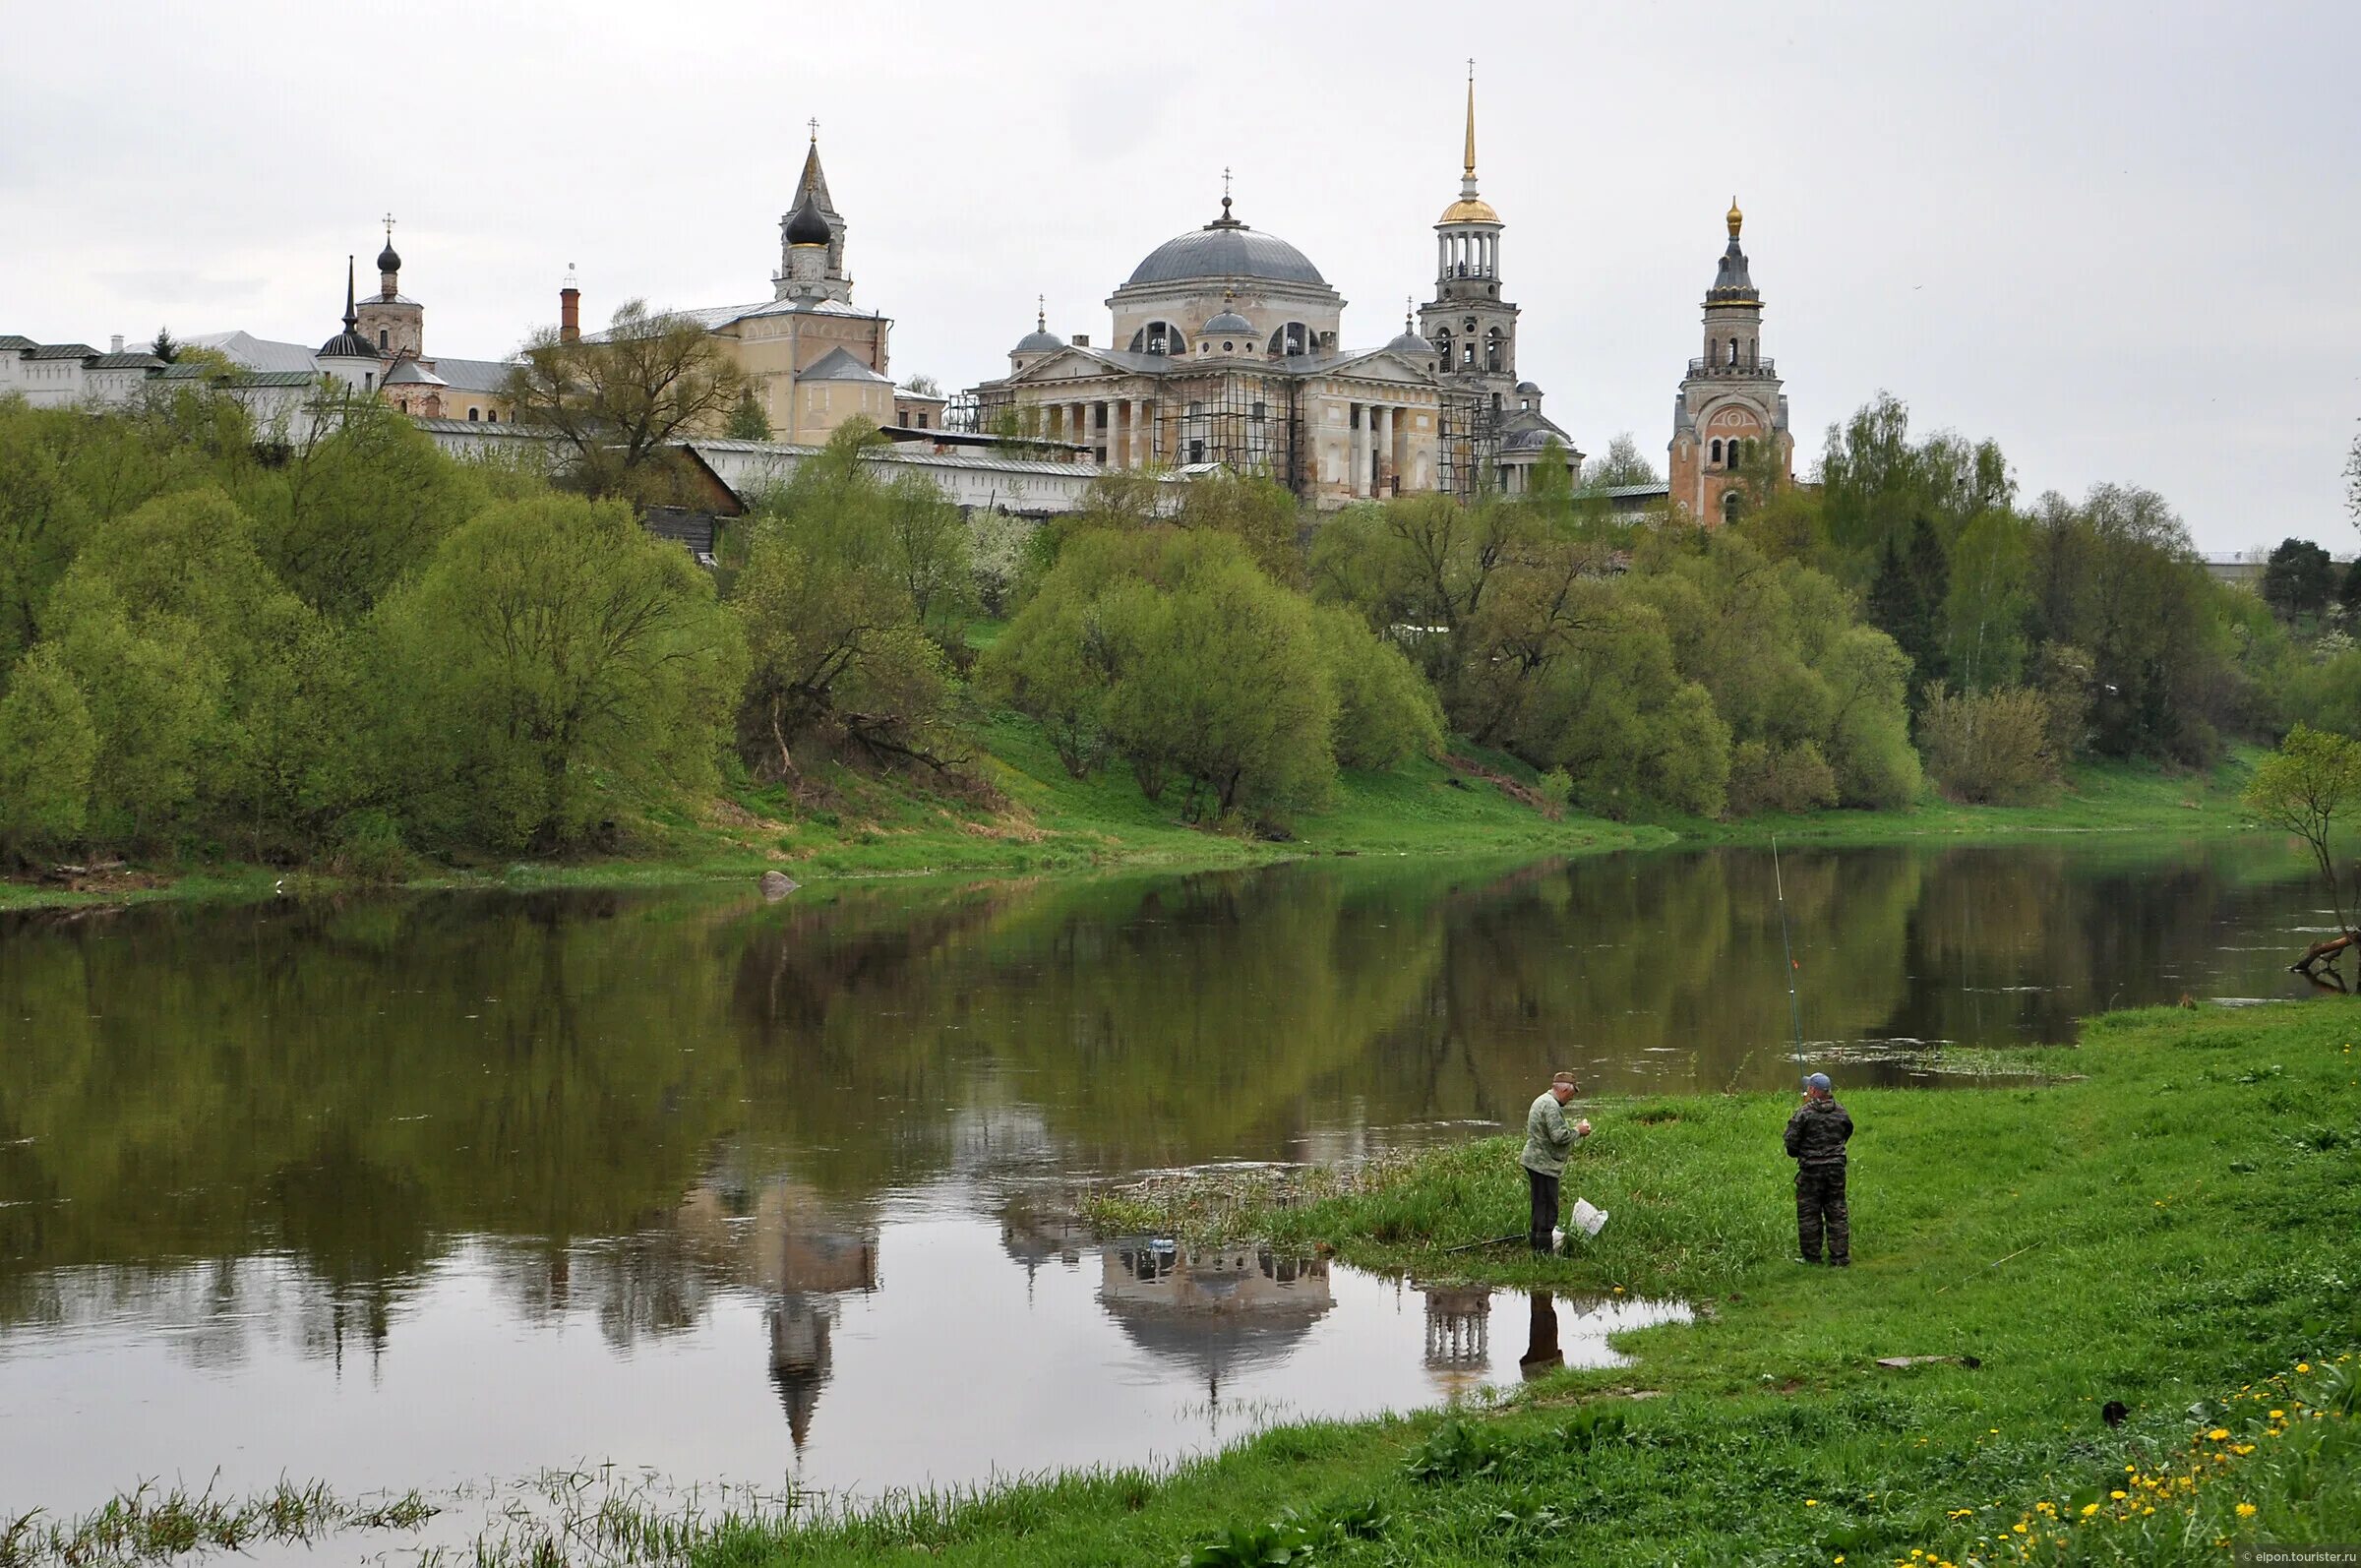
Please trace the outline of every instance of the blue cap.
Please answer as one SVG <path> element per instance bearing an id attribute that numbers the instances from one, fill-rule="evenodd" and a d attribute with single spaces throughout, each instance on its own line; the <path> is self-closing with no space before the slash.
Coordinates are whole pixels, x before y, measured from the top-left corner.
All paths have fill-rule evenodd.
<path id="1" fill-rule="evenodd" d="M 1832 1089 L 1831 1081 L 1826 1073 L 1814 1072 L 1803 1080 L 1805 1088 L 1826 1091 Z"/>

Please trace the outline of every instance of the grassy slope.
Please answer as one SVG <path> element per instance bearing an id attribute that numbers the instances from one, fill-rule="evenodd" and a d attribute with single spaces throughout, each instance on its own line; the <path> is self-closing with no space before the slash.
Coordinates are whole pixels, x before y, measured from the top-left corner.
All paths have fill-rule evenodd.
<path id="1" fill-rule="evenodd" d="M 1868 1091 L 1845 1097 L 1855 1117 L 1852 1270 L 1795 1266 L 1788 1166 L 1777 1146 L 1785 1098 L 1700 1097 L 1604 1105 L 1567 1184 L 1614 1215 L 1601 1240 L 1567 1261 L 1434 1252 L 1428 1248 L 1522 1228 L 1513 1144 L 1495 1139 L 1426 1157 L 1362 1192 L 1263 1218 L 1277 1236 L 1331 1239 L 1353 1261 L 1569 1291 L 1673 1295 L 1710 1305 L 1711 1320 L 1629 1335 L 1629 1368 L 1555 1376 L 1494 1412 L 1282 1429 L 1156 1483 L 1128 1474 L 1072 1478 L 952 1504 L 902 1505 L 803 1535 L 732 1537 L 709 1544 L 707 1561 L 905 1561 L 914 1547 L 959 1564 L 1174 1562 L 1234 1527 L 1261 1530 L 1291 1508 L 1313 1522 L 1369 1510 L 1388 1519 L 1375 1540 L 1328 1542 L 1318 1560 L 1353 1562 L 1794 1563 L 2019 1560 L 2017 1540 L 2042 1561 L 2218 1562 L 2221 1539 L 2361 1539 L 2361 1419 L 2306 1419 L 2360 1340 L 2361 1019 L 2324 1002 L 2227 1014 L 2157 1011 L 2093 1020 L 2081 1050 L 2040 1055 L 2065 1081 L 2033 1089 Z M 1882 1371 L 1872 1360 L 1887 1355 L 1975 1356 L 1982 1363 Z M 1444 1474 L 1413 1480 L 1404 1461 L 1423 1448 Z M 1513 1337 L 1524 1314 L 1504 1297 L 1492 1333 Z M 2099 1418 L 2111 1398 L 2132 1407 L 2119 1431 Z"/>
<path id="2" fill-rule="evenodd" d="M 640 822 L 627 854 L 563 861 L 432 869 L 414 879 L 421 885 L 621 885 L 674 883 L 784 870 L 800 878 L 889 874 L 1042 873 L 1126 865 L 1199 868 L 1255 864 L 1303 855 L 1551 855 L 1671 842 L 1759 842 L 1769 837 L 1825 843 L 1872 843 L 1953 834 L 1996 838 L 2061 831 L 2218 832 L 2247 825 L 2237 798 L 2257 754 L 2243 753 L 2207 774 L 2170 770 L 2146 762 L 2079 767 L 2054 803 L 2028 808 L 1964 807 L 1929 796 L 1909 811 L 1768 814 L 1727 822 L 1681 816 L 1622 824 L 1572 815 L 1555 822 L 1483 782 L 1423 758 L 1390 772 L 1345 774 L 1330 811 L 1301 818 L 1287 844 L 1251 841 L 1191 828 L 1143 796 L 1120 767 L 1077 782 L 1059 764 L 1035 724 L 1003 713 L 983 728 L 977 768 L 1009 805 L 995 812 L 929 790 L 921 779 L 831 770 L 822 780 L 834 801 L 826 810 L 797 809 L 782 790 L 750 791 L 696 819 L 673 810 Z M 271 869 L 223 865 L 143 878 L 160 885 L 78 894 L 0 880 L 0 908 L 172 896 L 267 896 L 283 878 Z M 1531 770 L 1504 756 L 1461 747 L 1462 760 L 1531 783 Z M 282 876 L 293 887 L 333 880 L 315 873 Z"/>
<path id="3" fill-rule="evenodd" d="M 1729 821 L 1668 816 L 1649 819 L 1691 842 L 1759 842 L 1775 834 L 1784 840 L 1826 843 L 1884 842 L 1923 836 L 1969 835 L 1990 838 L 2062 831 L 2225 832 L 2252 826 L 2238 799 L 2263 752 L 2243 747 L 2209 771 L 2170 768 L 2151 761 L 2093 762 L 2076 766 L 2055 798 L 2041 805 L 2022 807 L 1967 806 L 1945 801 L 1930 790 L 1915 807 L 1900 812 L 1832 811 L 1805 814 L 1766 814 Z"/>

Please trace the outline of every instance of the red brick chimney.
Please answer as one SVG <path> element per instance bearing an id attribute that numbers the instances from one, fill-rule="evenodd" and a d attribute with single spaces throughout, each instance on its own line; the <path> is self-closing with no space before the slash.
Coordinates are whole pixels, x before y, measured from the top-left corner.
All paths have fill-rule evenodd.
<path id="1" fill-rule="evenodd" d="M 579 307 L 580 291 L 571 263 L 560 292 L 561 307 L 560 339 L 567 342 L 577 341 L 580 335 L 579 321 Z"/>

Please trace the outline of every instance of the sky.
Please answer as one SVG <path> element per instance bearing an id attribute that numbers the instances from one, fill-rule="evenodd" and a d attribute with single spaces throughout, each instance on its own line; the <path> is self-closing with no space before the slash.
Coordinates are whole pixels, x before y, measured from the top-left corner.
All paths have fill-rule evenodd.
<path id="1" fill-rule="evenodd" d="M 1107 297 L 1154 245 L 1215 217 L 1228 167 L 1241 219 L 1295 243 L 1347 298 L 1347 346 L 1381 345 L 1433 283 L 1432 221 L 1457 193 L 1467 58 L 1477 60 L 1481 188 L 1504 219 L 1503 290 L 1522 307 L 1519 368 L 1586 452 L 1628 430 L 1660 465 L 1733 193 L 1806 471 L 1833 424 L 1884 389 L 1909 404 L 1913 429 L 1998 440 L 2027 497 L 2117 481 L 2162 493 L 2206 552 L 2237 553 L 2298 535 L 2354 552 L 2340 470 L 2361 419 L 2361 200 L 2349 62 L 2361 54 L 2361 5 L 2320 3 L 1808 3 L 1739 9 L 1640 3 L 1037 5 L 472 4 L 0 4 L 0 331 L 55 342 L 231 331 L 317 343 L 338 330 L 345 255 L 358 254 L 366 289 L 389 211 L 431 353 L 497 358 L 555 317 L 562 274 L 576 269 L 592 323 L 629 297 L 680 308 L 767 300 L 788 202 L 815 117 L 860 304 L 893 318 L 891 371 L 963 387 L 999 374 L 1044 294 L 1052 330 L 1107 341 Z"/>

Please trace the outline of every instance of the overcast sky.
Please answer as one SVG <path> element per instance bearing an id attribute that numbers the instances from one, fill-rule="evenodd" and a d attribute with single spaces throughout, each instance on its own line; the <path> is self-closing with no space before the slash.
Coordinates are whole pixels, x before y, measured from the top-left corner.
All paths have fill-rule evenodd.
<path id="1" fill-rule="evenodd" d="M 1629 430 L 1659 463 L 1733 192 L 1806 466 L 1828 427 L 1884 387 L 1909 402 L 1915 428 L 1998 439 L 2028 496 L 2114 479 L 2164 493 L 2208 551 L 2235 551 L 2298 533 L 2351 553 L 2339 469 L 2361 414 L 2361 183 L 2354 178 L 2361 5 L 2128 3 L 1671 5 L 932 5 L 139 4 L 0 2 L 0 331 L 54 341 L 233 330 L 317 343 L 336 331 L 347 252 L 368 271 L 390 210 L 430 352 L 495 358 L 555 315 L 559 279 L 575 264 L 594 322 L 628 296 L 680 307 L 768 299 L 778 228 L 815 116 L 861 304 L 893 317 L 892 371 L 964 386 L 998 373 L 1046 293 L 1052 330 L 1107 340 L 1106 297 L 1156 243 L 1214 217 L 1229 165 L 1241 218 L 1297 244 L 1346 296 L 1349 345 L 1381 344 L 1431 286 L 1433 218 L 1456 194 L 1465 56 L 1478 57 L 1481 186 L 1502 216 L 1505 291 L 1523 307 L 1520 368 L 1587 452 Z"/>

